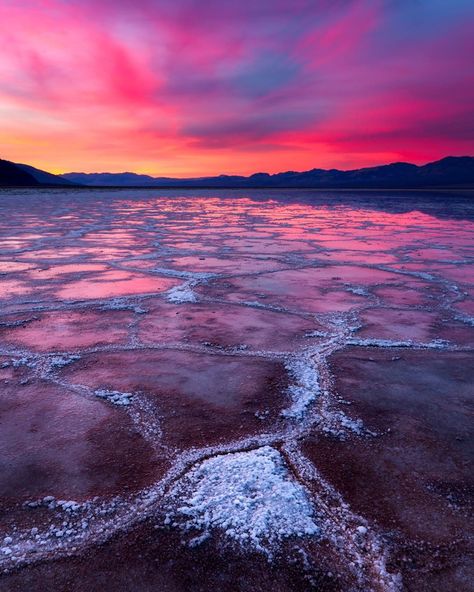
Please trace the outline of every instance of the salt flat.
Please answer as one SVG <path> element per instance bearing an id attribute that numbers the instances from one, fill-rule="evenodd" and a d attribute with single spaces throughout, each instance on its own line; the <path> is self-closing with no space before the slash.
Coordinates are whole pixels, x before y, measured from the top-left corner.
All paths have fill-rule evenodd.
<path id="1" fill-rule="evenodd" d="M 469 196 L 425 193 L 321 193 L 300 191 L 58 190 L 0 191 L 0 591 L 59 591 L 319 590 L 337 592 L 470 590 L 474 569 L 472 562 L 474 277 L 474 205 Z"/>

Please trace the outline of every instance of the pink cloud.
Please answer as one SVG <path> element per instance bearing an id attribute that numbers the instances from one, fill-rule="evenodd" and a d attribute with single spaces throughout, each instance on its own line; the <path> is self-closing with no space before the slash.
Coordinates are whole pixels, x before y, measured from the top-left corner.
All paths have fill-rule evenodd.
<path id="1" fill-rule="evenodd" d="M 205 3 L 192 0 L 102 2 L 57 0 L 4 1 L 0 5 L 0 44 L 0 138 L 1 156 L 56 170 L 134 169 L 159 174 L 198 174 L 308 168 L 312 167 L 371 164 L 392 158 L 424 161 L 449 153 L 473 153 L 473 129 L 474 81 L 469 61 L 473 51 L 474 10 L 466 3 L 464 9 L 433 4 L 430 13 L 417 3 L 355 0 L 337 2 L 277 1 L 226 3 L 214 0 Z M 416 31 L 409 23 L 422 22 Z"/>

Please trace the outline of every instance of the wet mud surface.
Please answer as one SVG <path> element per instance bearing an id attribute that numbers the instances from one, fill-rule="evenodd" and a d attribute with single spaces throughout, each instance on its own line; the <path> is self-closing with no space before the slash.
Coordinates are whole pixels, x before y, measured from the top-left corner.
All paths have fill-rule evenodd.
<path id="1" fill-rule="evenodd" d="M 85 191 L 10 191 L 0 193 L 0 591 L 84 591 L 306 591 L 349 592 L 471 590 L 474 573 L 472 559 L 473 461 L 474 209 L 466 198 L 446 195 L 358 196 L 221 192 Z"/>

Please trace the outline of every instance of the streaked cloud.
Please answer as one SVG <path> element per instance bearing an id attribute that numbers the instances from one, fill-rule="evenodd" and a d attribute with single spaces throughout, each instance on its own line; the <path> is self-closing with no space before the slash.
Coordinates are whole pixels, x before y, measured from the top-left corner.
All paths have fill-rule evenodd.
<path id="1" fill-rule="evenodd" d="M 319 1 L 242 0 L 238 2 L 183 0 L 102 0 L 0 0 L 0 156 L 57 171 L 133 170 L 157 174 L 185 175 L 302 169 L 323 166 L 350 167 L 404 159 L 422 162 L 448 154 L 474 154 L 474 79 L 471 61 L 474 50 L 474 4 L 464 1 L 359 0 Z"/>

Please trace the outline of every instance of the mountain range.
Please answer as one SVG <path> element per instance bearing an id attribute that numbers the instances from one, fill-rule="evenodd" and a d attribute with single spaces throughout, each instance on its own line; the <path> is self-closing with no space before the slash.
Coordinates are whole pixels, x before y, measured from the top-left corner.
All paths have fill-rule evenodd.
<path id="1" fill-rule="evenodd" d="M 474 157 L 467 156 L 457 157 L 448 156 L 440 160 L 420 166 L 402 162 L 351 170 L 325 169 L 314 169 L 302 172 L 290 171 L 275 174 L 257 173 L 249 176 L 221 175 L 213 177 L 186 178 L 154 177 L 130 172 L 118 173 L 86 173 L 76 172 L 59 175 L 54 175 L 27 165 L 0 160 L 0 186 L 55 186 L 136 187 L 225 188 L 263 188 L 384 189 L 463 187 L 474 187 Z"/>

